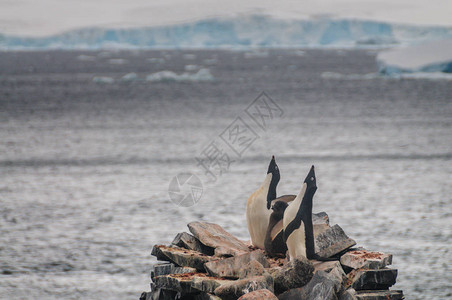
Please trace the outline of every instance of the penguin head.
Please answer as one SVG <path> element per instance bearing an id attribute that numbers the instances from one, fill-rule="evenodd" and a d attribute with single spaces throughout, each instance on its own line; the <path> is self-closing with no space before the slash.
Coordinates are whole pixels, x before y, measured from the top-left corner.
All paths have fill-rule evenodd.
<path id="1" fill-rule="evenodd" d="M 315 172 L 314 167 L 314 165 L 313 164 L 307 176 L 304 181 L 304 182 L 306 185 L 306 187 L 307 191 L 313 189 L 317 189 Z"/>
<path id="2" fill-rule="evenodd" d="M 286 202 L 282 201 L 276 201 L 271 208 L 275 213 L 284 213 L 284 212 L 288 205 Z"/>
<path id="3" fill-rule="evenodd" d="M 267 209 L 270 209 L 271 205 L 271 201 L 275 199 L 276 197 L 276 187 L 279 182 L 280 178 L 280 173 L 279 168 L 276 163 L 275 161 L 275 157 L 273 155 L 268 168 L 267 174 L 272 174 L 272 178 L 270 183 L 269 190 L 267 196 Z"/>
<path id="4" fill-rule="evenodd" d="M 272 215 L 277 216 L 277 219 L 282 219 L 285 211 L 288 205 L 286 202 L 282 201 L 276 201 L 271 208 L 273 211 Z"/>

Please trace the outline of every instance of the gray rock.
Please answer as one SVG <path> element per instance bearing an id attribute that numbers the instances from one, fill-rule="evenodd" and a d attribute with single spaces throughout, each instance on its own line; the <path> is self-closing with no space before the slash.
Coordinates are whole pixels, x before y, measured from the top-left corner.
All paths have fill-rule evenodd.
<path id="1" fill-rule="evenodd" d="M 163 260 L 170 261 L 181 267 L 189 267 L 196 268 L 197 270 L 202 272 L 205 271 L 204 264 L 212 259 L 211 257 L 196 251 L 186 249 L 175 246 L 154 245 L 153 249 L 151 254 L 157 257 L 158 260 Z"/>
<path id="2" fill-rule="evenodd" d="M 192 235 L 186 232 L 182 232 L 177 234 L 172 243 L 172 245 L 174 245 L 191 250 L 197 251 L 210 256 L 215 254 L 214 253 L 214 249 L 210 247 L 204 245 L 197 239 Z"/>
<path id="3" fill-rule="evenodd" d="M 196 300 L 222 300 L 221 298 L 213 294 L 209 293 L 201 293 L 199 294 L 194 296 L 193 299 Z"/>
<path id="4" fill-rule="evenodd" d="M 366 268 L 367 269 L 382 269 L 388 265 L 392 264 L 392 255 L 379 252 L 373 252 L 365 250 L 353 250 L 347 252 L 341 256 L 340 260 L 341 264 L 347 267 L 354 269 Z"/>
<path id="5" fill-rule="evenodd" d="M 347 275 L 348 278 L 347 285 L 357 290 L 374 290 L 387 289 L 396 283 L 397 273 L 396 269 L 383 268 L 385 269 L 371 270 L 373 269 L 364 269 L 354 270 Z"/>
<path id="6" fill-rule="evenodd" d="M 226 253 L 228 255 L 238 255 L 246 253 L 250 251 L 247 245 L 226 231 L 220 226 L 216 224 L 204 222 L 192 222 L 188 224 L 189 231 L 203 244 L 210 247 L 215 248 L 220 248 L 222 251 L 215 251 L 215 256 L 222 256 Z"/>
<path id="7" fill-rule="evenodd" d="M 353 288 L 349 288 L 341 293 L 338 298 L 340 299 L 338 300 L 357 300 L 357 293 Z"/>
<path id="8" fill-rule="evenodd" d="M 329 274 L 331 278 L 335 283 L 338 287 L 338 292 L 341 292 L 343 289 L 343 283 L 346 281 L 347 277 L 339 261 L 329 261 L 323 262 L 315 261 L 313 262 L 314 268 L 314 273 L 318 272 L 319 271 L 323 271 Z"/>
<path id="9" fill-rule="evenodd" d="M 157 276 L 172 274 L 192 273 L 198 271 L 194 268 L 188 267 L 177 267 L 172 263 L 167 262 L 165 263 L 160 263 L 154 264 L 153 269 L 151 272 L 151 279 L 153 280 L 154 277 Z"/>
<path id="10" fill-rule="evenodd" d="M 180 293 L 176 291 L 168 290 L 156 287 L 155 284 L 151 284 L 152 289 L 151 292 L 146 295 L 147 298 L 144 300 L 171 300 L 176 299 L 176 298 L 181 296 L 181 293 Z"/>
<path id="11" fill-rule="evenodd" d="M 139 300 L 152 300 L 152 292 L 143 292 L 140 296 Z"/>
<path id="12" fill-rule="evenodd" d="M 316 252 L 319 256 L 324 257 L 330 257 L 343 251 L 357 244 L 355 241 L 347 236 L 340 226 L 336 224 L 332 227 L 319 234 L 315 238 L 315 246 Z"/>
<path id="13" fill-rule="evenodd" d="M 318 271 L 306 285 L 300 288 L 292 289 L 281 294 L 278 297 L 279 300 L 289 300 L 293 299 L 308 300 L 337 300 L 338 285 L 334 281 L 329 274 L 323 271 Z"/>
<path id="14" fill-rule="evenodd" d="M 380 291 L 358 291 L 357 294 L 357 298 L 355 299 L 362 300 L 400 300 L 404 299 L 403 291 L 399 290 L 382 290 Z"/>
<path id="15" fill-rule="evenodd" d="M 246 278 L 228 282 L 223 284 L 219 287 L 215 289 L 215 295 L 220 297 L 224 300 L 233 299 L 237 299 L 243 295 L 251 292 L 256 290 L 267 289 L 273 292 L 273 278 L 269 275 L 265 275 L 263 276 L 258 276 Z"/>
<path id="16" fill-rule="evenodd" d="M 154 278 L 154 283 L 156 288 L 157 288 L 179 292 L 181 294 L 189 294 L 203 292 L 207 293 L 211 293 L 218 287 L 227 282 L 228 281 L 206 276 L 205 274 L 199 273 L 192 274 L 191 272 L 187 274 L 173 274 L 158 276 Z"/>
<path id="17" fill-rule="evenodd" d="M 313 213 L 312 219 L 313 223 L 313 225 L 329 225 L 329 217 L 326 212 L 322 212 L 318 213 Z"/>
<path id="18" fill-rule="evenodd" d="M 241 269 L 247 264 L 251 261 L 255 260 L 261 264 L 265 267 L 269 267 L 268 261 L 266 259 L 262 250 L 258 250 L 244 254 L 232 257 L 214 261 L 210 261 L 204 265 L 205 268 L 210 275 L 216 277 L 237 278 L 241 277 L 239 275 Z"/>
<path id="19" fill-rule="evenodd" d="M 267 289 L 261 289 L 246 294 L 240 297 L 238 300 L 260 300 L 264 299 L 269 300 L 276 300 L 278 299 L 272 292 Z"/>
<path id="20" fill-rule="evenodd" d="M 277 269 L 271 274 L 274 279 L 274 287 L 277 294 L 281 293 L 290 289 L 301 287 L 308 283 L 312 279 L 313 275 L 314 268 L 311 262 L 304 258 L 300 257 L 287 263 L 282 267 Z"/>
<path id="21" fill-rule="evenodd" d="M 256 260 L 252 260 L 244 266 L 240 271 L 239 274 L 239 278 L 241 279 L 249 277 L 258 276 L 264 275 L 265 271 L 264 266 Z"/>

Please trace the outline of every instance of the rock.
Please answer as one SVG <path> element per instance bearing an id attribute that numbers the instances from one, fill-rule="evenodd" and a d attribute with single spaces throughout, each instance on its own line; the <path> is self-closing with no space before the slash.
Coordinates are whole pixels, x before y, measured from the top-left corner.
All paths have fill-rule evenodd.
<path id="1" fill-rule="evenodd" d="M 298 258 L 289 262 L 282 267 L 271 274 L 274 279 L 274 284 L 275 292 L 278 294 L 290 289 L 297 288 L 303 286 L 310 281 L 313 275 L 314 268 L 311 262 L 310 262 L 305 258 Z"/>
<path id="2" fill-rule="evenodd" d="M 222 300 L 221 298 L 217 296 L 210 293 L 201 293 L 199 294 L 194 296 L 193 299 L 196 300 Z"/>
<path id="3" fill-rule="evenodd" d="M 329 219 L 328 215 L 324 212 L 319 212 L 321 213 L 314 214 L 312 215 L 313 225 L 314 236 L 316 237 L 317 236 L 323 232 L 330 228 L 329 223 Z"/>
<path id="4" fill-rule="evenodd" d="M 336 295 L 341 290 L 341 285 L 336 283 L 334 277 L 323 271 L 318 271 L 306 285 L 300 288 L 296 288 L 285 292 L 278 296 L 278 299 L 283 300 L 297 299 L 306 300 L 336 300 L 338 299 Z"/>
<path id="5" fill-rule="evenodd" d="M 214 255 L 214 249 L 210 247 L 204 245 L 197 239 L 192 235 L 186 232 L 182 232 L 177 234 L 172 243 L 172 245 L 174 245 L 191 250 L 197 251 L 210 256 Z"/>
<path id="6" fill-rule="evenodd" d="M 172 263 L 167 262 L 169 263 L 160 263 L 154 264 L 153 269 L 151 272 L 151 279 L 153 280 L 154 277 L 157 276 L 172 274 L 190 273 L 198 271 L 194 268 L 188 267 L 177 267 Z"/>
<path id="7" fill-rule="evenodd" d="M 272 292 L 267 289 L 262 289 L 258 290 L 245 294 L 238 299 L 241 300 L 260 300 L 264 299 L 269 300 L 276 300 L 278 299 Z"/>
<path id="8" fill-rule="evenodd" d="M 314 213 L 312 217 L 313 225 L 329 225 L 329 217 L 326 212 L 321 212 L 319 213 Z"/>
<path id="9" fill-rule="evenodd" d="M 348 279 L 346 285 L 351 287 L 357 290 L 372 290 L 387 289 L 396 283 L 397 273 L 396 269 L 383 268 L 385 269 L 371 270 L 373 269 L 362 269 L 354 270 L 347 275 Z"/>
<path id="10" fill-rule="evenodd" d="M 206 255 L 199 252 L 182 248 L 175 246 L 154 245 L 153 249 L 151 254 L 157 257 L 158 260 L 168 260 L 174 263 L 179 266 L 196 268 L 197 270 L 202 272 L 205 271 L 204 267 L 204 263 L 209 262 L 212 258 Z"/>
<path id="11" fill-rule="evenodd" d="M 156 288 L 174 291 L 184 294 L 196 293 L 203 292 L 207 293 L 211 293 L 218 287 L 222 284 L 227 282 L 226 280 L 222 280 L 217 278 L 210 277 L 202 273 L 187 273 L 183 274 L 172 274 L 154 277 L 154 282 Z"/>
<path id="12" fill-rule="evenodd" d="M 273 292 L 273 278 L 269 275 L 265 275 L 263 276 L 258 276 L 246 278 L 228 282 L 223 284 L 215 290 L 214 294 L 224 299 L 237 299 L 243 295 L 251 292 L 257 290 L 263 289 L 267 289 Z"/>
<path id="13" fill-rule="evenodd" d="M 151 300 L 152 298 L 152 292 L 143 292 L 140 296 L 139 300 Z"/>
<path id="14" fill-rule="evenodd" d="M 315 261 L 313 262 L 314 268 L 314 273 L 318 272 L 319 271 L 324 271 L 328 273 L 333 277 L 336 282 L 342 286 L 343 282 L 345 282 L 347 278 L 347 277 L 339 261 L 327 261 L 325 262 Z"/>
<path id="15" fill-rule="evenodd" d="M 151 284 L 151 288 L 152 288 L 151 292 L 146 295 L 146 300 L 172 300 L 181 295 L 179 292 L 175 291 L 168 290 L 156 287 L 155 284 Z"/>
<path id="16" fill-rule="evenodd" d="M 362 300 L 399 300 L 404 299 L 403 292 L 400 290 L 383 290 L 379 291 L 358 291 L 357 294 L 357 298 L 355 299 Z"/>
<path id="17" fill-rule="evenodd" d="M 220 226 L 216 224 L 204 222 L 192 222 L 188 224 L 189 231 L 203 244 L 210 247 L 215 248 L 220 248 L 222 251 L 215 251 L 215 256 L 222 256 L 222 254 L 226 253 L 230 255 L 238 255 L 243 254 L 249 252 L 249 249 L 247 245 L 226 231 Z"/>
<path id="18" fill-rule="evenodd" d="M 365 250 L 353 250 L 347 252 L 341 256 L 340 260 L 341 264 L 347 267 L 354 269 L 366 268 L 367 269 L 382 269 L 388 265 L 392 264 L 392 254 L 386 254 L 379 252 L 373 252 Z"/>
<path id="19" fill-rule="evenodd" d="M 242 279 L 244 278 L 263 275 L 265 272 L 264 266 L 259 262 L 256 260 L 252 260 L 242 268 L 239 272 L 239 278 Z"/>
<path id="20" fill-rule="evenodd" d="M 243 266 L 254 260 L 260 263 L 264 267 L 269 267 L 269 263 L 266 259 L 262 250 L 257 250 L 245 254 L 239 255 L 232 257 L 214 261 L 209 262 L 204 265 L 205 268 L 210 275 L 216 277 L 239 278 L 239 273 Z"/>
<path id="21" fill-rule="evenodd" d="M 330 257 L 343 251 L 357 244 L 356 242 L 348 237 L 339 225 L 335 224 L 333 227 L 329 228 L 315 237 L 315 244 L 316 252 L 319 256 L 324 257 Z"/>
<path id="22" fill-rule="evenodd" d="M 353 288 L 349 288 L 341 293 L 338 298 L 340 299 L 338 300 L 357 300 L 357 293 Z"/>

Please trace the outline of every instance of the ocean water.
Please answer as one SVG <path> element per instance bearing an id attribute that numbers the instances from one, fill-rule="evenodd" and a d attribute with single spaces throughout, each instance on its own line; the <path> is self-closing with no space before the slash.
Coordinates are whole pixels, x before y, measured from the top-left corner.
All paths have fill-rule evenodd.
<path id="1" fill-rule="evenodd" d="M 278 194 L 297 193 L 311 165 L 316 165 L 318 189 L 314 199 L 314 212 L 327 211 L 332 224 L 339 224 L 360 246 L 394 254 L 394 267 L 400 271 L 395 289 L 403 289 L 407 299 L 448 299 L 452 297 L 452 81 L 446 78 L 384 78 L 376 75 L 375 51 L 367 50 L 311 50 L 212 51 L 202 50 L 1 52 L 0 61 L 0 299 L 138 299 L 142 291 L 149 291 L 149 273 L 154 260 L 149 254 L 154 243 L 169 243 L 178 232 L 185 231 L 187 222 L 198 220 L 215 222 L 242 239 L 248 239 L 245 216 L 246 199 L 264 179 L 271 155 L 275 155 L 281 172 Z M 203 185 L 202 197 L 193 207 L 179 207 L 168 198 L 168 184 L 180 171 L 199 174 Z M 195 158 L 202 156 L 213 141 L 232 161 L 214 183 L 209 181 Z M 254 139 L 236 154 L 223 140 L 238 117 L 250 127 Z M 245 113 L 264 90 L 278 107 L 262 128 Z M 187 75 L 148 81 L 146 77 L 161 71 Z M 194 74 L 200 69 L 207 69 L 212 77 L 202 80 Z"/>

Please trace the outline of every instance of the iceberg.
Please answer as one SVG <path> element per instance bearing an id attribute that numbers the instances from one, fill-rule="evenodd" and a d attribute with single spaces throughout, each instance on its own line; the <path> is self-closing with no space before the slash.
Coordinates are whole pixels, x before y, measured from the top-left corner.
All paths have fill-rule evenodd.
<path id="1" fill-rule="evenodd" d="M 379 67 L 379 73 L 387 75 L 395 75 L 403 73 L 430 72 L 452 73 L 452 39 L 442 40 L 434 41 L 412 46 L 397 48 L 380 52 L 377 56 L 377 63 Z"/>
<path id="2" fill-rule="evenodd" d="M 186 72 L 181 74 L 178 74 L 172 71 L 166 70 L 158 72 L 151 74 L 146 77 L 146 81 L 155 82 L 177 81 L 180 82 L 207 82 L 215 80 L 209 69 L 204 68 L 195 73 L 190 73 Z"/>
<path id="3" fill-rule="evenodd" d="M 247 15 L 249 16 L 213 18 L 178 24 L 133 28 L 85 28 L 45 37 L 25 37 L 10 35 L 0 35 L 0 49 L 6 50 L 15 49 L 83 49 L 124 48 L 176 49 L 185 48 L 236 48 L 243 49 L 268 47 L 273 48 L 337 47 L 342 48 L 385 47 L 397 45 L 407 45 L 430 40 L 452 38 L 452 27 L 442 26 L 428 26 L 404 25 L 375 21 L 348 19 L 330 19 L 326 18 L 308 19 L 297 19 L 277 18 L 264 15 Z"/>

